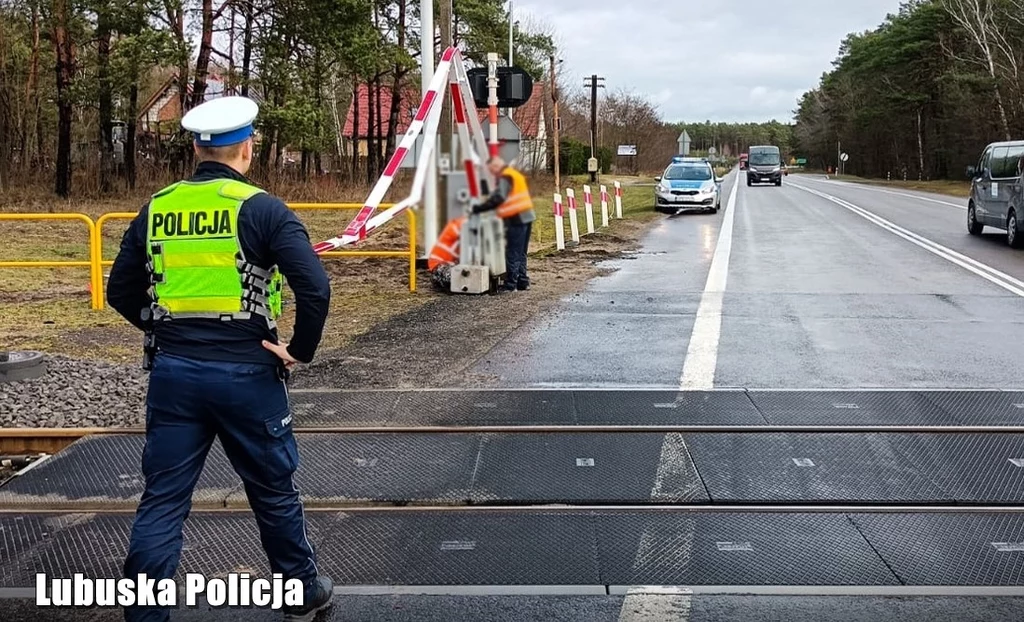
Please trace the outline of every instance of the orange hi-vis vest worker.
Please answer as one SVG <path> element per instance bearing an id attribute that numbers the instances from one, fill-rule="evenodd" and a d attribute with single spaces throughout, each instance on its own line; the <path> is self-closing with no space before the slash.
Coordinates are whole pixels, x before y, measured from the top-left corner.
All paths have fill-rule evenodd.
<path id="1" fill-rule="evenodd" d="M 511 167 L 507 167 L 502 171 L 502 175 L 509 177 L 512 181 L 511 191 L 506 199 L 497 209 L 497 213 L 500 218 L 505 219 L 515 216 L 532 209 L 534 207 L 525 176 L 517 170 Z"/>
<path id="2" fill-rule="evenodd" d="M 459 244 L 462 225 L 463 225 L 467 217 L 459 217 L 454 219 L 445 227 L 431 251 L 428 261 L 428 270 L 433 271 L 441 264 L 453 264 L 457 262 L 459 258 Z"/>

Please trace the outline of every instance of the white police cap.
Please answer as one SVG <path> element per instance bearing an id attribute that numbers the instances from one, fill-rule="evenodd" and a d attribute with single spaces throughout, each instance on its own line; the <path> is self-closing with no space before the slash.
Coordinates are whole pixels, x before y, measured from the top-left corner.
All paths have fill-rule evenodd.
<path id="1" fill-rule="evenodd" d="M 236 96 L 227 96 L 210 100 L 188 111 L 181 122 L 183 128 L 194 133 L 196 142 L 200 145 L 214 147 L 231 145 L 244 141 L 254 133 L 253 122 L 258 113 L 259 108 L 256 102 L 246 97 Z"/>

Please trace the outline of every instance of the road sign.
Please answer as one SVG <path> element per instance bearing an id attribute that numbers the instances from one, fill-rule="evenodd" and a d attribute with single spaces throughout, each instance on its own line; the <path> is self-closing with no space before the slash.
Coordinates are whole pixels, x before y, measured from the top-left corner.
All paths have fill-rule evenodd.
<path id="1" fill-rule="evenodd" d="M 617 150 L 617 155 L 622 156 L 637 156 L 637 149 L 636 145 L 618 145 Z"/>
<path id="2" fill-rule="evenodd" d="M 588 172 L 598 172 L 599 163 L 597 158 L 588 158 Z"/>
<path id="3" fill-rule="evenodd" d="M 796 160 L 796 164 L 799 165 L 806 165 L 808 159 L 804 158 L 797 158 Z"/>
<path id="4" fill-rule="evenodd" d="M 850 156 L 846 153 L 842 153 L 840 157 L 841 161 L 845 162 L 848 161 L 849 157 Z"/>
<path id="5" fill-rule="evenodd" d="M 717 152 L 716 148 L 713 146 L 709 148 L 708 149 L 708 154 L 712 156 L 716 154 Z"/>
<path id="6" fill-rule="evenodd" d="M 688 133 L 684 129 L 677 139 L 678 147 L 678 153 L 685 156 L 689 155 L 691 139 Z"/>

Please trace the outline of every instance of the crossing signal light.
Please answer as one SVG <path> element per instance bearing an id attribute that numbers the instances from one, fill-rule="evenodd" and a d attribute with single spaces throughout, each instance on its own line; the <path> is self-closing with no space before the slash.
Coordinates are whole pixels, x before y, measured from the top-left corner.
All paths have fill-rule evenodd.
<path id="1" fill-rule="evenodd" d="M 532 95 L 533 83 L 532 79 L 526 71 L 517 67 L 498 67 L 497 72 L 498 83 L 497 88 L 498 106 L 504 108 L 516 108 L 526 103 Z M 488 105 L 488 94 L 487 71 L 486 67 L 467 70 L 467 76 L 476 106 L 485 109 Z"/>

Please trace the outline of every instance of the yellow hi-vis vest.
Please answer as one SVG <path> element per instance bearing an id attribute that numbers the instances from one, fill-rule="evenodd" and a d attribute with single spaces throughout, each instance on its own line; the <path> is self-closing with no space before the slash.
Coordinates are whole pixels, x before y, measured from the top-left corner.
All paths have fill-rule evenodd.
<path id="1" fill-rule="evenodd" d="M 266 270 L 247 261 L 238 237 L 238 216 L 241 204 L 263 190 L 235 180 L 218 179 L 206 182 L 180 182 L 163 189 L 152 197 L 148 210 L 147 249 L 152 316 L 155 321 L 179 318 L 209 318 L 225 320 L 249 319 L 254 315 L 263 316 L 272 329 L 281 313 L 281 276 L 276 266 Z"/>
<path id="2" fill-rule="evenodd" d="M 524 175 L 514 168 L 507 167 L 502 171 L 502 175 L 510 177 L 512 181 L 512 186 L 509 194 L 505 201 L 497 208 L 497 213 L 500 218 L 504 219 L 512 217 L 533 209 L 533 203 L 529 191 L 528 185 Z"/>

